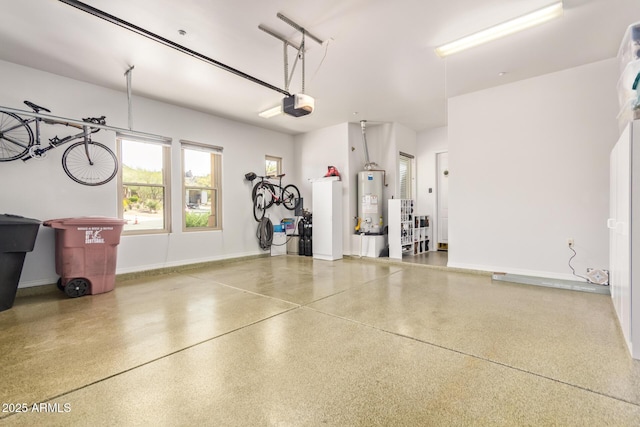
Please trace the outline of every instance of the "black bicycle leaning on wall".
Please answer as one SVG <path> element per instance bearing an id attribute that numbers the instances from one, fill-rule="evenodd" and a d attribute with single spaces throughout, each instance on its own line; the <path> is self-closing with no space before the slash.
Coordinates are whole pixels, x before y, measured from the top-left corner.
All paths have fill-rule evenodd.
<path id="1" fill-rule="evenodd" d="M 90 125 L 94 124 L 101 125 L 106 124 L 105 117 L 81 119 L 87 124 L 82 125 L 50 118 L 35 117 L 29 118 L 23 118 L 14 113 L 0 110 L 0 161 L 10 161 L 20 159 L 24 161 L 34 158 L 44 158 L 49 150 L 73 141 L 78 140 L 66 149 L 62 157 L 62 165 L 65 172 L 71 179 L 83 185 L 96 186 L 104 184 L 112 180 L 116 175 L 118 167 L 118 162 L 114 153 L 106 146 L 91 139 L 92 134 L 97 132 L 101 129 Z M 62 138 L 55 136 L 50 139 L 47 147 L 42 145 L 40 139 L 40 126 L 42 122 L 46 124 L 71 126 L 82 130 L 82 132 Z M 48 109 L 37 105 L 29 101 L 23 102 L 37 113 L 44 111 L 50 113 Z M 35 136 L 30 124 L 35 122 Z"/>

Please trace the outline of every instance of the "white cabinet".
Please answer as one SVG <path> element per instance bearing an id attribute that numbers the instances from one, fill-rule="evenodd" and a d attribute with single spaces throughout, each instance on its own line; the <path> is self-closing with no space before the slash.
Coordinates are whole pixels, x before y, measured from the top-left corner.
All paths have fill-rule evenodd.
<path id="1" fill-rule="evenodd" d="M 431 238 L 431 232 L 429 216 L 414 214 L 414 201 L 410 199 L 391 199 L 388 203 L 388 224 L 389 258 L 401 259 L 403 254 L 412 255 L 416 255 L 424 253 L 428 251 Z"/>
<path id="2" fill-rule="evenodd" d="M 614 305 L 624 337 L 633 358 L 640 359 L 640 121 L 633 121 L 623 132 L 611 153 L 610 160 L 610 217 L 607 225 L 610 230 L 610 289 Z"/>
<path id="3" fill-rule="evenodd" d="M 313 197 L 312 207 L 313 221 L 313 234 L 312 238 L 313 252 L 313 258 L 325 260 L 335 260 L 343 258 L 343 250 L 342 235 L 343 231 L 342 216 L 342 182 L 334 179 L 315 180 L 312 185 Z"/>

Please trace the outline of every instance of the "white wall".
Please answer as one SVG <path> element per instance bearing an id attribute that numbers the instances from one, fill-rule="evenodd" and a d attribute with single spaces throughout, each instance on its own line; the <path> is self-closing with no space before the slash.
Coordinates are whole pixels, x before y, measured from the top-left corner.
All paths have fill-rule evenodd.
<path id="1" fill-rule="evenodd" d="M 567 247 L 567 238 L 574 238 L 578 255 L 573 262 L 577 270 L 583 274 L 587 267 L 608 268 L 608 237 L 606 222 L 608 213 L 609 175 L 608 160 L 610 151 L 617 139 L 616 61 L 612 59 L 449 99 L 449 166 L 450 172 L 449 221 L 449 266 L 563 278 L 572 278 L 567 262 L 571 254 Z"/>
<path id="2" fill-rule="evenodd" d="M 349 146 L 348 150 L 349 160 L 349 178 L 351 183 L 347 200 L 349 204 L 348 221 L 344 226 L 347 235 L 352 235 L 355 233 L 356 219 L 358 216 L 358 207 L 359 203 L 358 196 L 358 173 L 364 169 L 365 159 L 361 127 L 360 123 L 349 123 L 348 128 L 348 138 Z M 346 253 L 353 253 L 355 247 L 350 247 L 351 251 Z M 348 237 L 351 246 L 351 239 Z"/>
<path id="3" fill-rule="evenodd" d="M 322 178 L 327 172 L 328 166 L 335 166 L 341 174 L 343 197 L 343 254 L 350 253 L 350 214 L 352 208 L 350 204 L 352 180 L 351 182 L 350 163 L 348 154 L 349 144 L 349 123 L 343 123 L 315 131 L 295 136 L 295 159 L 297 177 L 300 177 L 300 189 L 304 202 L 304 208 L 311 210 L 313 197 L 312 190 L 312 180 Z"/>
<path id="4" fill-rule="evenodd" d="M 434 251 L 437 250 L 435 237 L 438 224 L 436 211 L 437 183 L 436 154 L 448 151 L 448 127 L 441 127 L 421 132 L 417 136 L 417 152 L 416 156 L 417 172 L 417 186 L 418 190 L 416 200 L 417 205 L 416 212 L 430 216 L 432 233 L 432 238 L 430 244 L 430 250 Z M 429 194 L 429 189 L 433 190 Z"/>
<path id="5" fill-rule="evenodd" d="M 172 137 L 172 234 L 123 237 L 118 249 L 118 273 L 136 271 L 261 253 L 255 234 L 256 224 L 252 216 L 251 185 L 243 179 L 246 172 L 264 173 L 265 154 L 283 157 L 283 171 L 294 171 L 293 137 L 168 104 L 133 96 L 134 130 Z M 0 164 L 0 211 L 43 220 L 62 217 L 92 215 L 117 216 L 117 194 L 116 181 L 97 187 L 88 187 L 73 182 L 64 174 L 60 162 L 63 150 L 51 150 L 48 159 L 39 160 L 4 162 Z M 128 127 L 126 93 L 116 91 L 5 62 L 0 61 L 0 73 L 3 77 L 0 87 L 0 106 L 27 109 L 21 102 L 26 99 L 53 110 L 51 114 L 77 119 L 82 117 L 106 115 L 108 125 L 124 128 Z M 182 232 L 182 205 L 179 139 L 184 139 L 223 147 L 223 231 Z M 41 226 L 34 251 L 27 255 L 20 285 L 22 287 L 55 282 L 53 230 Z M 93 138 L 115 149 L 114 132 L 100 131 Z M 46 126 L 43 141 L 57 133 L 62 137 L 69 132 L 67 128 Z M 275 212 L 276 220 L 287 215 L 287 211 Z M 299 184 L 292 173 L 285 182 Z"/>

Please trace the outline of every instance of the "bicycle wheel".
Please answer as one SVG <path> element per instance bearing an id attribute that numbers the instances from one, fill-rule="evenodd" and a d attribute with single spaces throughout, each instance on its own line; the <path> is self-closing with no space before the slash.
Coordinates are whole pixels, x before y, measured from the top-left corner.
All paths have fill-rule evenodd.
<path id="1" fill-rule="evenodd" d="M 109 148 L 102 144 L 97 142 L 88 142 L 85 146 L 85 142 L 78 142 L 71 145 L 64 153 L 62 159 L 62 163 L 65 173 L 73 180 L 81 184 L 91 186 L 96 186 L 104 184 L 113 179 L 116 175 L 118 167 L 118 163 L 115 155 Z"/>
<path id="2" fill-rule="evenodd" d="M 266 209 L 272 206 L 274 202 L 272 195 L 274 192 L 274 185 L 266 181 L 258 182 L 254 187 L 252 191 L 252 200 L 255 200 L 256 196 L 259 192 L 260 189 L 265 191 L 260 191 L 263 195 L 265 203 L 264 204 L 264 208 Z"/>
<path id="3" fill-rule="evenodd" d="M 282 201 L 285 207 L 289 210 L 294 210 L 296 206 L 297 201 L 300 197 L 300 193 L 297 187 L 291 184 L 285 186 L 282 193 Z"/>
<path id="4" fill-rule="evenodd" d="M 9 161 L 18 159 L 22 157 L 27 153 L 34 142 L 33 130 L 18 116 L 12 113 L 0 111 L 0 161 Z"/>
<path id="5" fill-rule="evenodd" d="M 260 222 L 264 217 L 266 208 L 263 201 L 263 196 L 264 197 L 263 193 L 260 192 L 259 191 L 254 199 L 253 206 L 253 211 L 254 219 L 258 222 Z"/>

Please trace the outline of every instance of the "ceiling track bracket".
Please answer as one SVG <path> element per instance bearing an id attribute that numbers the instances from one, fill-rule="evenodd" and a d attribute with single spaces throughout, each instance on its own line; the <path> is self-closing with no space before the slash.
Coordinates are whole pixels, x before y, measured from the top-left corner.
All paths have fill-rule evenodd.
<path id="1" fill-rule="evenodd" d="M 289 91 L 290 84 L 294 74 L 299 59 L 301 61 L 302 73 L 302 93 L 305 93 L 305 40 L 307 35 L 319 44 L 323 44 L 323 41 L 317 37 L 309 33 L 306 29 L 280 13 L 278 13 L 277 17 L 294 28 L 302 34 L 302 42 L 298 45 L 290 41 L 280 34 L 260 24 L 258 28 L 264 32 L 283 42 L 283 51 L 285 90 Z M 290 74 L 289 72 L 288 49 L 289 45 L 297 50 L 297 54 Z"/>

